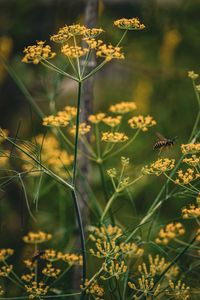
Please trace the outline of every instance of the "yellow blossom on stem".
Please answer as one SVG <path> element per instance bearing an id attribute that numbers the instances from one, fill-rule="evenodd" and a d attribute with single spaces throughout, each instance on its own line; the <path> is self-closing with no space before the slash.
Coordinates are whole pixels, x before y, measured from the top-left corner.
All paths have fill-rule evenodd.
<path id="1" fill-rule="evenodd" d="M 25 56 L 23 57 L 22 62 L 29 63 L 37 64 L 44 59 L 46 60 L 54 58 L 56 54 L 55 52 L 52 52 L 51 47 L 48 45 L 43 45 L 46 43 L 43 41 L 37 41 L 37 44 L 32 46 L 28 46 L 28 47 L 24 49 Z"/>
<path id="2" fill-rule="evenodd" d="M 83 264 L 83 259 L 82 255 L 78 255 L 73 253 L 66 253 L 58 252 L 58 253 L 57 257 L 70 265 L 77 265 L 82 266 Z"/>
<path id="3" fill-rule="evenodd" d="M 103 44 L 104 45 L 99 46 L 96 52 L 96 56 L 105 58 L 106 61 L 109 61 L 113 59 L 124 59 L 124 55 L 121 51 L 121 48 L 117 46 L 115 48 L 115 46 Z"/>
<path id="4" fill-rule="evenodd" d="M 0 144 L 8 137 L 9 131 L 6 129 L 4 129 L 0 128 Z"/>
<path id="5" fill-rule="evenodd" d="M 7 260 L 9 257 L 13 255 L 14 251 L 13 249 L 8 248 L 6 249 L 0 249 L 0 262 Z"/>
<path id="6" fill-rule="evenodd" d="M 88 48 L 84 48 L 79 46 L 71 46 L 67 44 L 65 45 L 61 48 L 61 52 L 65 55 L 70 58 L 77 58 L 83 56 L 87 54 L 89 50 Z"/>
<path id="7" fill-rule="evenodd" d="M 101 300 L 104 294 L 104 289 L 98 284 L 97 280 L 93 280 L 90 284 L 90 282 L 87 278 L 84 283 L 84 287 L 83 285 L 81 285 L 81 289 L 85 290 L 86 291 L 86 295 L 87 294 L 93 295 L 91 296 L 94 297 L 95 300 Z"/>
<path id="8" fill-rule="evenodd" d="M 6 151 L 4 151 L 4 152 L 0 154 L 0 167 L 3 168 L 4 168 L 9 164 L 10 152 Z"/>
<path id="9" fill-rule="evenodd" d="M 102 132 L 102 136 L 101 140 L 105 142 L 118 143 L 124 142 L 128 140 L 128 136 L 125 135 L 125 133 L 117 132 Z"/>
<path id="10" fill-rule="evenodd" d="M 199 178 L 200 174 L 195 171 L 194 169 L 190 168 L 188 168 L 185 172 L 182 170 L 177 171 L 178 177 L 175 181 L 176 184 L 181 184 L 186 185 L 190 183 L 192 181 L 197 180 L 195 179 Z"/>
<path id="11" fill-rule="evenodd" d="M 39 243 L 43 243 L 48 241 L 52 239 L 52 235 L 44 232 L 42 231 L 38 231 L 40 232 L 30 232 L 25 236 L 23 237 L 23 241 L 26 243 L 32 244 Z"/>
<path id="12" fill-rule="evenodd" d="M 100 278 L 103 280 L 107 280 L 112 277 L 114 277 L 118 280 L 119 280 L 121 275 L 122 275 L 127 272 L 127 267 L 124 260 L 119 261 L 115 260 L 110 260 L 112 261 L 107 260 L 109 261 L 105 261 L 102 265 L 103 269 L 109 275 L 102 275 Z"/>
<path id="13" fill-rule="evenodd" d="M 174 159 L 162 158 L 161 158 L 151 164 L 152 165 L 147 165 L 142 169 L 142 173 L 148 175 L 155 174 L 157 176 L 161 175 L 161 174 L 166 172 L 169 171 L 174 168 L 175 164 L 175 160 Z"/>
<path id="14" fill-rule="evenodd" d="M 188 144 L 182 144 L 181 146 L 181 150 L 183 154 L 192 154 L 199 153 L 200 151 L 200 143 L 190 143 Z"/>
<path id="15" fill-rule="evenodd" d="M 91 38 L 94 38 L 103 32 L 105 31 L 101 28 L 90 28 L 92 29 L 87 29 L 85 33 L 84 32 L 85 37 L 93 39 Z"/>
<path id="16" fill-rule="evenodd" d="M 61 272 L 61 270 L 57 268 L 54 268 L 52 264 L 53 263 L 48 263 L 44 269 L 43 268 L 42 272 L 45 276 L 50 277 L 57 278 L 58 276 Z"/>
<path id="17" fill-rule="evenodd" d="M 141 115 L 137 116 L 135 116 L 130 119 L 129 118 L 128 124 L 129 124 L 131 128 L 136 129 L 141 129 L 143 131 L 147 131 L 149 127 L 151 127 L 155 125 L 156 125 L 156 121 L 152 118 L 154 117 L 149 116 L 149 115 L 145 117 Z"/>
<path id="18" fill-rule="evenodd" d="M 60 114 L 60 116 L 57 116 L 51 115 L 43 118 L 43 123 L 41 123 L 45 126 L 54 127 L 66 127 L 69 123 L 69 119 L 67 115 L 65 114 Z"/>
<path id="19" fill-rule="evenodd" d="M 166 245 L 172 240 L 177 237 L 183 235 L 185 232 L 185 230 L 183 226 L 180 222 L 176 222 L 178 223 L 170 223 L 165 226 L 165 227 L 160 229 L 158 236 L 155 241 L 157 244 L 161 244 Z"/>
<path id="20" fill-rule="evenodd" d="M 133 242 L 131 243 L 122 243 L 119 245 L 120 249 L 124 255 L 124 256 L 129 258 L 138 257 L 142 256 L 144 252 L 144 249 L 140 247 L 134 243 Z"/>
<path id="21" fill-rule="evenodd" d="M 13 267 L 12 265 L 8 265 L 0 267 L 0 277 L 8 277 L 9 273 L 12 271 Z"/>
<path id="22" fill-rule="evenodd" d="M 200 217 L 200 207 L 198 206 L 193 205 L 195 204 L 191 204 L 189 205 L 191 206 L 182 208 L 182 217 L 185 219 L 193 218 L 197 218 Z"/>
<path id="23" fill-rule="evenodd" d="M 76 117 L 77 113 L 77 108 L 73 106 L 66 106 L 65 105 L 64 110 L 66 113 L 70 118 L 71 119 L 75 117 Z"/>
<path id="24" fill-rule="evenodd" d="M 97 40 L 93 38 L 84 38 L 83 41 L 85 41 L 87 45 L 88 45 L 90 49 L 94 49 L 98 48 L 102 43 L 103 45 L 103 41 L 101 40 Z"/>
<path id="25" fill-rule="evenodd" d="M 200 75 L 196 73 L 193 71 L 188 71 L 188 77 L 194 80 L 196 80 L 199 76 Z"/>
<path id="26" fill-rule="evenodd" d="M 185 158 L 184 157 L 183 162 L 189 165 L 195 167 L 193 166 L 197 166 L 200 162 L 200 157 L 197 156 L 197 155 L 193 155 L 190 157 Z"/>
<path id="27" fill-rule="evenodd" d="M 173 297 L 173 299 L 179 299 L 186 300 L 190 299 L 190 295 L 189 290 L 190 292 L 190 287 L 188 286 L 186 286 L 186 284 L 181 282 L 181 280 L 177 280 L 179 281 L 175 283 L 171 280 L 169 280 L 168 285 L 169 283 L 169 287 L 166 291 L 166 294 L 169 296 Z"/>
<path id="28" fill-rule="evenodd" d="M 50 39 L 55 42 L 58 43 L 63 43 L 67 41 L 72 37 L 78 35 L 84 35 L 89 30 L 86 27 L 79 24 L 76 24 L 72 25 L 66 25 L 58 30 L 58 33 L 51 36 Z"/>
<path id="29" fill-rule="evenodd" d="M 49 287 L 44 284 L 46 283 L 42 282 L 31 281 L 28 285 L 25 285 L 26 292 L 28 293 L 29 297 L 29 299 L 39 299 L 37 298 L 41 299 L 41 297 L 46 295 L 48 291 Z"/>
<path id="30" fill-rule="evenodd" d="M 89 131 L 90 133 L 91 127 L 90 125 L 85 123 L 85 122 L 81 123 L 79 125 L 79 133 L 80 135 L 84 135 L 88 133 Z M 74 136 L 76 132 L 76 125 L 75 124 L 72 128 L 71 127 L 69 131 L 70 133 L 70 134 Z"/>
<path id="31" fill-rule="evenodd" d="M 100 122 L 105 118 L 105 114 L 103 113 L 96 113 L 98 114 L 93 115 L 95 114 L 89 115 L 88 120 L 90 122 L 94 124 L 98 124 Z"/>
<path id="32" fill-rule="evenodd" d="M 119 28 L 121 29 L 128 30 L 141 30 L 145 28 L 145 25 L 141 23 L 139 19 L 137 18 L 125 19 L 127 18 L 121 18 L 123 19 L 119 19 L 115 21 L 114 20 L 114 25 Z"/>
<path id="33" fill-rule="evenodd" d="M 109 111 L 111 111 L 113 113 L 119 114 L 123 114 L 136 110 L 137 106 L 136 106 L 135 102 L 121 102 L 110 106 Z"/>
<path id="34" fill-rule="evenodd" d="M 102 121 L 107 125 L 113 128 L 120 124 L 121 122 L 121 116 L 111 117 L 112 116 L 109 116 L 105 117 Z"/>

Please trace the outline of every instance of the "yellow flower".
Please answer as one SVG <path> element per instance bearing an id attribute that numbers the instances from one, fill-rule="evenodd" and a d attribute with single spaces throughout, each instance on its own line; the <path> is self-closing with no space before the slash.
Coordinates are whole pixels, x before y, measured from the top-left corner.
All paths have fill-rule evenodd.
<path id="1" fill-rule="evenodd" d="M 199 74 L 198 74 L 193 71 L 188 71 L 188 77 L 194 80 L 198 78 L 199 76 Z"/>
<path id="2" fill-rule="evenodd" d="M 138 246 L 134 243 L 122 243 L 119 245 L 120 249 L 125 256 L 129 258 L 138 257 L 142 256 L 144 252 L 144 249 Z"/>
<path id="3" fill-rule="evenodd" d="M 193 218 L 197 218 L 200 217 L 200 207 L 198 206 L 193 205 L 195 204 L 189 204 L 191 205 L 187 208 L 188 207 L 182 208 L 182 217 L 185 219 Z"/>
<path id="4" fill-rule="evenodd" d="M 174 168 L 175 164 L 175 160 L 174 159 L 162 158 L 154 162 L 150 165 L 146 165 L 142 170 L 142 173 L 147 175 L 156 174 L 154 175 L 158 176 L 165 172 L 169 171 Z"/>
<path id="5" fill-rule="evenodd" d="M 120 124 L 121 120 L 121 116 L 111 117 L 112 116 L 109 116 L 105 117 L 102 121 L 107 125 L 113 128 Z"/>
<path id="6" fill-rule="evenodd" d="M 14 251 L 13 249 L 8 248 L 6 249 L 0 249 L 0 262 L 7 260 L 9 257 L 13 255 Z"/>
<path id="7" fill-rule="evenodd" d="M 48 241 L 51 240 L 52 236 L 51 234 L 48 234 L 44 232 L 40 231 L 39 232 L 35 233 L 37 232 L 30 232 L 25 236 L 23 237 L 23 241 L 26 243 L 32 244 L 39 243 L 43 243 Z"/>
<path id="8" fill-rule="evenodd" d="M 77 255 L 73 253 L 66 253 L 58 252 L 58 253 L 57 257 L 70 265 L 77 265 L 82 266 L 83 264 L 83 259 L 82 255 Z"/>
<path id="9" fill-rule="evenodd" d="M 124 114 L 130 112 L 134 110 L 136 110 L 137 107 L 136 106 L 135 102 L 121 102 L 114 105 L 111 105 L 109 109 L 111 112 L 119 114 Z"/>
<path id="10" fill-rule="evenodd" d="M 84 35 L 86 34 L 88 30 L 85 26 L 81 26 L 80 24 L 76 24 L 74 25 L 66 25 L 63 27 L 59 29 L 58 33 L 51 36 L 50 39 L 55 42 L 58 43 L 63 43 L 70 39 L 73 36 L 80 35 Z"/>
<path id="11" fill-rule="evenodd" d="M 92 127 L 84 122 L 82 123 L 80 123 L 79 126 L 79 133 L 80 135 L 84 135 L 88 133 L 89 132 L 90 132 L 91 128 Z M 76 125 L 74 125 L 70 130 L 70 134 L 75 136 L 76 130 Z"/>
<path id="12" fill-rule="evenodd" d="M 69 117 L 65 114 L 61 114 L 61 111 L 60 113 L 59 111 L 60 115 L 55 116 L 53 115 L 48 116 L 43 118 L 43 123 L 41 123 L 45 126 L 54 127 L 66 127 L 69 123 Z"/>
<path id="13" fill-rule="evenodd" d="M 85 293 L 88 294 L 92 295 L 92 298 L 93 296 L 95 300 L 102 300 L 100 299 L 104 300 L 100 297 L 103 297 L 104 293 L 104 289 L 98 284 L 97 280 L 93 280 L 91 284 L 87 278 L 84 283 L 84 287 L 83 285 L 81 285 L 81 289 L 83 289 L 87 292 Z"/>
<path id="14" fill-rule="evenodd" d="M 90 28 L 92 29 L 87 29 L 85 33 L 83 34 L 88 38 L 94 38 L 103 32 L 104 32 L 104 30 L 100 28 Z"/>
<path id="15" fill-rule="evenodd" d="M 175 283 L 171 280 L 169 280 L 168 285 L 169 283 L 169 287 L 166 291 L 166 294 L 169 296 L 173 297 L 173 299 L 179 299 L 186 300 L 190 299 L 190 292 L 189 294 L 190 287 L 188 286 L 186 286 L 186 284 L 181 282 L 181 280 L 177 280 L 179 281 Z"/>
<path id="16" fill-rule="evenodd" d="M 192 155 L 192 156 L 188 158 L 185 158 L 184 157 L 183 162 L 189 165 L 195 167 L 193 166 L 197 166 L 200 162 L 200 157 L 196 156 L 197 155 Z"/>
<path id="17" fill-rule="evenodd" d="M 102 132 L 102 136 L 101 140 L 105 142 L 117 143 L 124 142 L 128 140 L 128 136 L 125 135 L 125 133 L 117 132 Z"/>
<path id="18" fill-rule="evenodd" d="M 104 119 L 105 115 L 104 113 L 98 113 L 94 115 L 89 115 L 88 120 L 89 121 L 94 124 L 96 124 L 100 122 Z"/>
<path id="19" fill-rule="evenodd" d="M 200 94 L 200 85 L 196 85 L 196 89 Z"/>
<path id="20" fill-rule="evenodd" d="M 48 263 L 44 269 L 43 268 L 42 272 L 45 276 L 50 277 L 57 278 L 61 271 L 60 269 L 56 268 L 53 267 L 52 263 Z"/>
<path id="21" fill-rule="evenodd" d="M 46 60 L 51 59 L 54 57 L 55 57 L 56 53 L 54 52 L 52 52 L 51 47 L 48 45 L 43 45 L 46 43 L 43 41 L 37 41 L 37 44 L 32 46 L 28 46 L 28 47 L 24 49 L 25 56 L 23 57 L 22 62 L 29 63 L 37 64 L 44 59 Z"/>
<path id="22" fill-rule="evenodd" d="M 189 168 L 185 171 L 187 172 L 183 172 L 183 170 L 180 170 L 176 173 L 178 174 L 178 178 L 174 181 L 178 184 L 181 184 L 186 185 L 190 183 L 192 181 L 197 179 L 198 177 L 199 179 L 200 174 L 196 173 L 194 169 L 190 168 Z"/>
<path id="23" fill-rule="evenodd" d="M 94 49 L 98 48 L 102 43 L 103 45 L 103 41 L 101 40 L 96 40 L 93 38 L 84 38 L 83 40 L 86 42 L 90 49 Z"/>
<path id="24" fill-rule="evenodd" d="M 46 283 L 42 282 L 31 281 L 29 284 L 30 285 L 25 285 L 26 292 L 28 293 L 29 297 L 29 299 L 39 299 L 37 298 L 41 299 L 41 297 L 47 294 L 49 287 L 44 284 Z"/>
<path id="25" fill-rule="evenodd" d="M 71 119 L 75 117 L 76 117 L 77 113 L 77 108 L 73 106 L 65 106 L 64 110 L 70 118 Z"/>
<path id="26" fill-rule="evenodd" d="M 121 48 L 110 45 L 102 44 L 104 45 L 99 46 L 96 52 L 96 56 L 105 58 L 106 61 L 109 61 L 113 59 L 124 59 L 124 55 L 121 51 Z"/>
<path id="27" fill-rule="evenodd" d="M 185 232 L 185 230 L 182 224 L 178 222 L 176 223 L 170 223 L 165 226 L 165 227 L 160 229 L 158 236 L 155 241 L 156 241 L 157 244 L 160 244 L 167 245 L 170 241 L 171 240 L 179 236 L 184 234 Z"/>
<path id="28" fill-rule="evenodd" d="M 111 277 L 115 277 L 118 281 L 119 279 L 121 274 L 122 275 L 127 272 L 127 267 L 124 260 L 116 261 L 118 260 L 110 260 L 112 261 L 106 260 L 102 265 L 103 269 L 107 274 L 108 272 L 108 276 L 104 276 L 106 275 L 99 277 L 103 280 L 106 280 L 110 278 Z"/>
<path id="29" fill-rule="evenodd" d="M 188 144 L 182 144 L 181 146 L 181 150 L 183 154 L 192 154 L 199 153 L 200 151 L 200 143 L 190 143 Z"/>
<path id="30" fill-rule="evenodd" d="M 13 267 L 12 265 L 5 265 L 7 266 L 2 266 L 0 269 L 0 277 L 8 277 L 9 273 L 12 271 Z"/>
<path id="31" fill-rule="evenodd" d="M 61 51 L 62 53 L 70 58 L 75 58 L 83 56 L 87 54 L 89 50 L 88 48 L 84 48 L 79 46 L 70 46 L 67 44 L 65 45 L 61 48 Z"/>
<path id="32" fill-rule="evenodd" d="M 10 153 L 8 151 L 4 151 L 4 152 L 0 154 L 0 166 L 1 168 L 5 168 L 8 164 L 9 163 Z"/>
<path id="33" fill-rule="evenodd" d="M 153 126 L 156 125 L 156 121 L 152 118 L 154 117 L 149 116 L 149 115 L 145 117 L 141 115 L 137 116 L 135 116 L 130 119 L 129 118 L 128 124 L 129 124 L 131 128 L 136 129 L 140 129 L 145 132 L 146 130 L 147 132 L 148 128 Z"/>
<path id="34" fill-rule="evenodd" d="M 123 19 L 119 19 L 115 21 L 114 20 L 114 25 L 119 28 L 121 29 L 128 30 L 141 30 L 145 28 L 145 25 L 141 23 L 139 19 L 137 18 L 125 19 L 127 18 L 121 18 Z"/>

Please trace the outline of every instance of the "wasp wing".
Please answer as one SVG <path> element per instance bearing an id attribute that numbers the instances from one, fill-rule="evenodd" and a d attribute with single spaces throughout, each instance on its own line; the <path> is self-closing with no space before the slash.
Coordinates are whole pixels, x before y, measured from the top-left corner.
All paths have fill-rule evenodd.
<path id="1" fill-rule="evenodd" d="M 155 134 L 158 139 L 164 141 L 168 140 L 163 136 L 163 135 L 158 132 L 155 133 Z"/>

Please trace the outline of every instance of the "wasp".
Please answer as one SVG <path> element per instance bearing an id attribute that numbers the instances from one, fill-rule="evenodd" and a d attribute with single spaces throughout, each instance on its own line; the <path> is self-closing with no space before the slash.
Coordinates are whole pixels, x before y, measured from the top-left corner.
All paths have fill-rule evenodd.
<path id="1" fill-rule="evenodd" d="M 166 138 L 164 137 L 159 133 L 157 131 L 156 135 L 158 139 L 158 140 L 154 145 L 153 149 L 160 149 L 161 152 L 164 149 L 170 147 L 168 146 L 173 146 L 177 137 L 171 138 Z"/>

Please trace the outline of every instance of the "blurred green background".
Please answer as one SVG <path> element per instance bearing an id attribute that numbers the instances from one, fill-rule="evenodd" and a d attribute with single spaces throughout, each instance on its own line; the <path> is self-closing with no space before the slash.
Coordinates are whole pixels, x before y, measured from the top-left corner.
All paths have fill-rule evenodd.
<path id="1" fill-rule="evenodd" d="M 142 0 L 138 1 L 112 0 L 100 0 L 99 4 L 98 21 L 97 25 L 106 30 L 105 36 L 106 40 L 114 44 L 120 39 L 122 32 L 113 27 L 113 21 L 119 18 L 139 17 L 146 26 L 146 30 L 139 32 L 129 32 L 123 43 L 126 60 L 114 62 L 109 64 L 95 76 L 94 112 L 106 111 L 111 103 L 134 100 L 137 104 L 139 113 L 152 115 L 157 121 L 157 126 L 147 133 L 141 134 L 136 143 L 122 154 L 130 157 L 133 164 L 133 168 L 130 173 L 134 174 L 134 167 L 138 170 L 146 163 L 156 158 L 157 154 L 152 149 L 155 139 L 154 132 L 158 131 L 168 137 L 179 136 L 176 145 L 167 155 L 175 157 L 180 157 L 179 145 L 187 141 L 193 125 L 197 110 L 197 106 L 191 82 L 187 76 L 189 70 L 199 72 L 200 22 L 199 14 L 200 0 L 187 1 L 183 0 Z M 68 0 L 37 0 L 33 1 L 21 0 L 1 1 L 0 0 L 0 48 L 8 64 L 13 68 L 44 112 L 48 114 L 49 104 L 49 96 L 53 89 L 54 75 L 40 66 L 21 64 L 23 47 L 34 44 L 36 39 L 49 41 L 49 35 L 56 32 L 58 28 L 66 24 L 83 23 L 86 1 Z M 19 134 L 21 138 L 27 139 L 38 133 L 44 132 L 40 119 L 35 114 L 18 87 L 2 66 L 0 66 L 0 127 L 9 129 L 11 135 L 15 135 L 20 119 L 21 123 Z M 22 192 L 17 184 L 13 183 L 1 193 L 1 246 L 14 247 L 20 243 L 21 237 L 30 225 Z M 55 242 L 60 248 L 65 247 L 70 238 L 70 224 L 74 217 L 70 213 L 72 206 L 71 200 L 63 203 L 60 199 L 68 196 L 65 191 L 60 191 L 57 186 L 51 192 L 51 205 L 49 205 L 49 196 L 42 198 L 40 207 L 42 216 L 40 222 L 41 227 L 53 232 L 56 237 Z M 135 188 L 133 195 L 140 215 L 144 213 L 159 191 L 164 179 L 160 177 L 145 180 Z M 62 83 L 60 91 L 56 96 L 56 105 L 58 109 L 66 105 L 75 103 L 76 87 L 72 82 L 67 80 Z M 116 213 L 120 219 L 126 226 L 130 223 L 133 228 L 134 211 L 131 205 L 124 198 L 116 202 Z M 170 199 L 166 207 L 161 208 L 161 223 L 180 215 L 180 208 L 188 201 Z M 98 199 L 102 198 L 101 187 L 99 183 L 97 170 L 92 184 Z M 113 167 L 119 159 L 109 160 L 107 167 Z M 62 240 L 64 232 L 66 239 Z"/>

